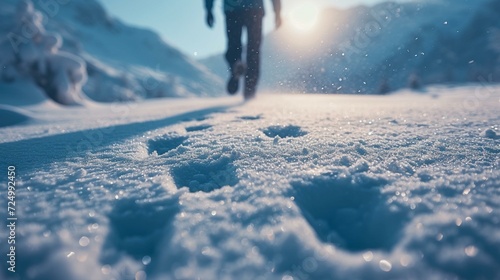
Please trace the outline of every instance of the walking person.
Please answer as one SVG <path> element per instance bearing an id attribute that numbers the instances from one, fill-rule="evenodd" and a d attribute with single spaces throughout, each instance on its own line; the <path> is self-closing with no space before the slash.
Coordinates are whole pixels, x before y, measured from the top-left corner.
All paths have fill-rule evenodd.
<path id="1" fill-rule="evenodd" d="M 238 91 L 240 79 L 244 75 L 244 96 L 246 100 L 251 99 L 255 96 L 260 73 L 260 50 L 262 39 L 262 23 L 265 12 L 263 0 L 223 0 L 226 20 L 227 44 L 227 51 L 225 55 L 226 60 L 229 66 L 230 76 L 227 85 L 227 90 L 229 94 L 234 94 Z M 213 8 L 214 4 L 214 0 L 205 0 L 206 16 L 206 23 L 211 28 L 214 24 Z M 274 8 L 276 29 L 280 27 L 282 23 L 281 14 L 281 0 L 271 0 Z M 242 59 L 242 34 L 243 28 L 246 28 L 247 34 L 246 64 Z"/>

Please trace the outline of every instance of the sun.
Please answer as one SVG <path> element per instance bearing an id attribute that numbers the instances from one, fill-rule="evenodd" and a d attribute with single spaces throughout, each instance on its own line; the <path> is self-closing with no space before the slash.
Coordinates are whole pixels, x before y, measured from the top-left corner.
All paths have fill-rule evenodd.
<path id="1" fill-rule="evenodd" d="M 319 6 L 313 2 L 305 2 L 307 3 L 302 3 L 291 9 L 288 15 L 288 19 L 291 25 L 296 29 L 300 31 L 310 31 L 316 24 L 318 20 L 320 12 Z"/>

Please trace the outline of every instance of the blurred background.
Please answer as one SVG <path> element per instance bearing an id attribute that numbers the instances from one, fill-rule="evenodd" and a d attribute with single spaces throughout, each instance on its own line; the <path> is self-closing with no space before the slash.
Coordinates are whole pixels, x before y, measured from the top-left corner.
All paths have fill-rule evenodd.
<path id="1" fill-rule="evenodd" d="M 225 96 L 224 82 L 228 74 L 223 55 L 226 43 L 222 1 L 216 1 L 216 24 L 214 30 L 205 26 L 204 1 L 158 0 L 139 1 L 127 0 L 111 0 L 33 1 L 4 0 L 0 5 L 0 102 L 13 104 L 12 94 L 28 99 L 38 99 L 42 93 L 62 104 L 78 104 L 82 96 L 101 102 L 128 101 L 162 97 Z M 496 0 L 432 0 L 388 2 L 377 0 L 342 1 L 326 0 L 283 0 L 284 27 L 274 31 L 274 17 L 270 1 L 266 1 L 265 37 L 262 49 L 263 62 L 260 92 L 340 93 L 345 94 L 385 94 L 404 88 L 424 90 L 426 86 L 437 84 L 451 86 L 469 83 L 494 83 L 500 81 L 500 2 Z"/>
<path id="2" fill-rule="evenodd" d="M 185 53 L 198 59 L 202 59 L 208 56 L 219 54 L 225 51 L 225 27 L 223 11 L 223 0 L 215 0 L 216 24 L 214 30 L 208 29 L 205 24 L 205 17 L 204 0 L 179 1 L 149 0 L 145 2 L 140 2 L 132 0 L 100 0 L 106 9 L 118 18 L 134 25 L 154 29 L 170 44 L 180 49 Z M 289 23 L 308 29 L 316 22 L 321 11 L 329 7 L 348 8 L 363 4 L 371 5 L 383 2 L 383 0 L 358 0 L 354 1 L 340 0 L 283 0 L 283 15 Z M 272 10 L 272 1 L 266 0 L 264 2 L 268 16 L 265 17 L 264 32 L 268 33 L 274 30 L 274 16 Z"/>

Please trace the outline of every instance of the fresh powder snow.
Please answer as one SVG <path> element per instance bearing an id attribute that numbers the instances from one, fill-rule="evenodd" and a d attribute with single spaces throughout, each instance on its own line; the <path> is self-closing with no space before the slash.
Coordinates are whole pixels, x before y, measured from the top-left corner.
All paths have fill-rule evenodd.
<path id="1" fill-rule="evenodd" d="M 243 104 L 237 97 L 164 100 L 102 105 L 90 102 L 84 107 L 66 108 L 48 100 L 26 103 L 3 100 L 0 110 L 0 130 L 1 186 L 7 185 L 7 165 L 16 167 L 16 203 L 17 213 L 16 274 L 7 272 L 4 254 L 0 279 L 282 279 L 500 279 L 500 143 L 499 130 L 500 88 L 486 85 L 461 87 L 434 87 L 418 93 L 406 91 L 384 96 L 262 94 L 255 100 Z M 0 251 L 8 253 L 7 231 L 1 230 Z M 5 204 L 6 187 L 2 187 L 0 193 Z M 1 206 L 0 214 L 6 218 L 7 207 Z"/>

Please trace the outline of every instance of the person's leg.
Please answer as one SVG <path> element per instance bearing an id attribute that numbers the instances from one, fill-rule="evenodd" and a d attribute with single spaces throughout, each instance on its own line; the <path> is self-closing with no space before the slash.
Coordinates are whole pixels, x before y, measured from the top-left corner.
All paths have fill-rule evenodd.
<path id="1" fill-rule="evenodd" d="M 260 73 L 260 50 L 262 39 L 262 24 L 264 13 L 263 9 L 254 9 L 246 12 L 245 17 L 245 24 L 247 28 L 248 37 L 247 52 L 247 69 L 245 79 L 245 98 L 248 99 L 253 98 L 255 95 Z"/>
<path id="2" fill-rule="evenodd" d="M 227 62 L 229 67 L 230 74 L 230 78 L 228 82 L 227 89 L 229 93 L 234 94 L 238 89 L 239 79 L 239 75 L 243 75 L 235 68 L 242 63 L 237 64 L 237 62 L 241 62 L 242 58 L 242 44 L 241 39 L 244 23 L 241 12 L 235 11 L 237 12 L 226 12 L 226 19 L 227 41 L 227 50 L 225 56 Z"/>

